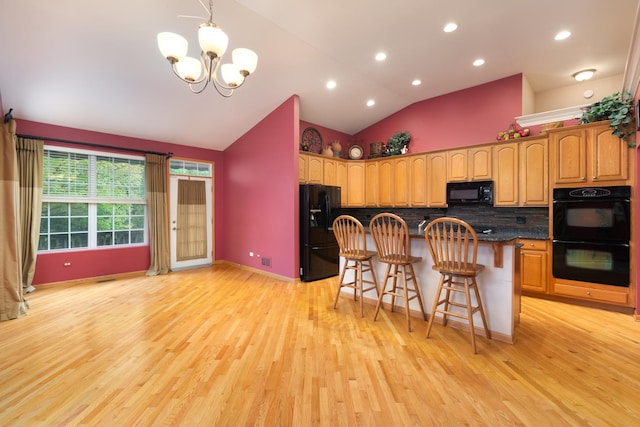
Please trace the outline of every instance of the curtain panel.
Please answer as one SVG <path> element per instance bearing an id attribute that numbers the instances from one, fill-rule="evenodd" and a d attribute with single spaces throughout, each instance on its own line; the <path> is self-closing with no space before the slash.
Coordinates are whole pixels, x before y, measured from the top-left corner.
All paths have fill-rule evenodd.
<path id="1" fill-rule="evenodd" d="M 149 228 L 150 248 L 150 265 L 146 274 L 149 276 L 168 273 L 170 269 L 170 261 L 169 238 L 168 234 L 169 228 L 166 176 L 167 161 L 165 155 L 146 154 L 145 171 Z"/>
<path id="2" fill-rule="evenodd" d="M 176 234 L 176 257 L 177 261 L 205 258 L 207 257 L 206 184 L 202 181 L 178 180 L 178 187 L 177 222 L 180 229 Z"/>
<path id="3" fill-rule="evenodd" d="M 44 142 L 36 140 L 20 138 L 16 138 L 16 144 L 20 190 L 20 203 L 21 245 L 22 269 L 21 273 L 23 290 L 28 293 L 36 289 L 32 285 L 35 270 L 39 236 L 42 205 L 42 197 Z"/>
<path id="4" fill-rule="evenodd" d="M 15 136 L 16 124 L 14 120 L 10 120 L 6 123 L 0 122 L 0 239 L 3 249 L 0 253 L 0 269 L 2 277 L 2 287 L 0 291 L 0 320 L 6 320 L 18 318 L 27 314 L 28 303 L 24 298 L 22 282 L 22 262 L 21 258 L 22 250 L 20 238 L 20 188 Z"/>

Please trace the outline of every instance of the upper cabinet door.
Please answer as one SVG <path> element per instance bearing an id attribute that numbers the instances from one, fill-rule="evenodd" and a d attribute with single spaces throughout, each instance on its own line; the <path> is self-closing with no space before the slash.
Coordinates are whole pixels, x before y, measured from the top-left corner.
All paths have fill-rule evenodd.
<path id="1" fill-rule="evenodd" d="M 587 178 L 586 165 L 587 167 L 586 133 L 585 129 L 576 128 L 566 131 L 551 134 L 550 138 L 552 142 L 552 152 L 554 160 L 554 183 L 558 184 L 569 183 L 581 183 L 586 182 Z"/>
<path id="2" fill-rule="evenodd" d="M 466 149 L 462 149 L 460 150 L 451 150 L 446 153 L 447 157 L 447 181 L 451 182 L 454 181 L 468 181 L 468 154 Z"/>
<path id="3" fill-rule="evenodd" d="M 548 154 L 548 139 L 538 139 L 536 140 L 522 142 L 520 146 L 520 169 L 519 173 L 520 179 L 520 205 L 525 206 L 548 206 L 549 198 L 549 177 Z"/>
<path id="4" fill-rule="evenodd" d="M 613 135 L 610 128 L 604 126 L 590 129 L 588 135 L 590 164 L 590 178 L 593 182 L 606 181 L 625 181 L 629 178 L 628 167 L 628 147 L 626 142 Z"/>
<path id="5" fill-rule="evenodd" d="M 426 155 L 419 155 L 410 157 L 410 178 L 409 182 L 410 186 L 410 205 L 416 207 L 427 207 L 427 160 Z"/>
<path id="6" fill-rule="evenodd" d="M 469 169 L 469 176 L 471 181 L 488 180 L 492 179 L 492 146 L 484 146 L 482 147 L 468 149 Z"/>
<path id="7" fill-rule="evenodd" d="M 446 170 L 447 161 L 446 160 L 446 153 L 441 152 L 439 153 L 427 154 L 427 175 L 428 197 L 428 207 L 446 207 L 446 179 L 447 175 Z"/>
<path id="8" fill-rule="evenodd" d="M 378 161 L 378 206 L 390 207 L 393 206 L 394 176 L 394 163 L 392 159 L 386 159 Z"/>
<path id="9" fill-rule="evenodd" d="M 493 147 L 493 155 L 494 169 L 493 173 L 494 179 L 494 206 L 518 206 L 518 143 L 507 143 L 498 145 Z"/>

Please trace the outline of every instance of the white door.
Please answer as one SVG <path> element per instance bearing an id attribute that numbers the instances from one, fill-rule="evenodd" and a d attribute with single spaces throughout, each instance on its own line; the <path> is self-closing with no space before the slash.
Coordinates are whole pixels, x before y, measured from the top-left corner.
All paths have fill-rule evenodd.
<path id="1" fill-rule="evenodd" d="M 176 270 L 211 265 L 213 256 L 212 235 L 213 220 L 212 209 L 212 178 L 178 176 L 172 175 L 170 179 L 170 224 L 171 228 L 170 237 L 171 269 Z"/>

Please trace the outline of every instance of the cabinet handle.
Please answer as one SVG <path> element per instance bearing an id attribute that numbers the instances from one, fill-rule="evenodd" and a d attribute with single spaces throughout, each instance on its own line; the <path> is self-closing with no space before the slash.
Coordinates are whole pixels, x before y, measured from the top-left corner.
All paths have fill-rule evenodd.
<path id="1" fill-rule="evenodd" d="M 590 291 L 586 291 L 586 295 L 590 296 L 591 295 Z"/>

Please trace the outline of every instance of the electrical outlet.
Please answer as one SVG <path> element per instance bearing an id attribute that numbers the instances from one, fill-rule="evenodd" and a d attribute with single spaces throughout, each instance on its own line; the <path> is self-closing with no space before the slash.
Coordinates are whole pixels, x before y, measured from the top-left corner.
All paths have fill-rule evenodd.
<path id="1" fill-rule="evenodd" d="M 249 253 L 250 258 L 251 257 L 255 256 L 254 255 L 254 254 L 251 250 Z"/>

